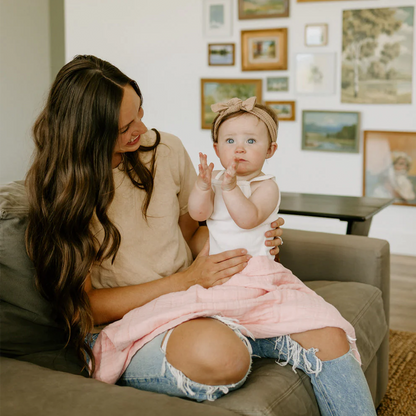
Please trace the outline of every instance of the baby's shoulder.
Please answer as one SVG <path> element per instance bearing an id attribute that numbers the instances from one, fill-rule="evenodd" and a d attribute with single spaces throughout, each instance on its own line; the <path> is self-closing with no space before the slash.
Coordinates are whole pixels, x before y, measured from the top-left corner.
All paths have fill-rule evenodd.
<path id="1" fill-rule="evenodd" d="M 251 184 L 251 188 L 253 192 L 261 189 L 262 191 L 269 192 L 275 194 L 279 194 L 279 188 L 277 183 L 274 177 L 272 176 L 273 177 L 269 177 L 262 180 L 252 181 Z"/>

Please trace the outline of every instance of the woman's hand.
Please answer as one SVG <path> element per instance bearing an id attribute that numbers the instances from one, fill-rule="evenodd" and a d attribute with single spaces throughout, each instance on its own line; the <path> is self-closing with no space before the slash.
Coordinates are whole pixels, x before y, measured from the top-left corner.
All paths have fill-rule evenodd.
<path id="1" fill-rule="evenodd" d="M 223 284 L 227 281 L 234 275 L 240 272 L 246 267 L 247 263 L 251 257 L 245 249 L 236 249 L 213 255 L 208 255 L 209 251 L 209 240 L 191 265 L 184 271 L 178 273 L 185 284 L 186 289 L 196 284 L 200 285 L 205 288 Z"/>
<path id="2" fill-rule="evenodd" d="M 276 221 L 274 221 L 271 225 L 272 230 L 267 231 L 264 235 L 268 238 L 274 237 L 273 238 L 272 240 L 267 240 L 265 241 L 265 245 L 271 247 L 270 254 L 274 256 L 278 254 L 280 250 L 279 248 L 283 243 L 283 241 L 281 237 L 283 233 L 283 230 L 279 228 L 284 225 L 284 219 L 279 217 Z"/>
<path id="3" fill-rule="evenodd" d="M 203 191 L 206 191 L 211 189 L 211 178 L 214 165 L 213 163 L 207 164 L 207 155 L 202 153 L 199 153 L 200 163 L 198 166 L 199 170 L 199 175 L 198 175 L 196 183 L 199 189 Z"/>

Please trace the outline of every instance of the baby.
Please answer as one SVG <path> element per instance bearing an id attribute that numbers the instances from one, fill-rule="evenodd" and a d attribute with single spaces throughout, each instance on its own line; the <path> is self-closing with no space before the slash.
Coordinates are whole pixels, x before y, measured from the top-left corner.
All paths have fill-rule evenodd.
<path id="1" fill-rule="evenodd" d="M 265 160 L 273 156 L 277 148 L 276 144 L 278 123 L 277 115 L 272 109 L 256 103 L 256 98 L 252 97 L 244 101 L 234 98 L 226 103 L 213 104 L 212 110 L 219 113 L 213 123 L 212 134 L 216 154 L 225 170 L 213 171 L 213 163 L 207 164 L 207 155 L 200 153 L 199 175 L 189 199 L 188 207 L 190 216 L 197 221 L 207 221 L 210 237 L 210 255 L 239 247 L 245 248 L 252 257 L 262 255 L 273 259 L 264 243 L 264 234 L 270 227 L 270 223 L 278 218 L 277 214 L 280 201 L 279 189 L 272 175 L 265 175 L 262 171 Z"/>

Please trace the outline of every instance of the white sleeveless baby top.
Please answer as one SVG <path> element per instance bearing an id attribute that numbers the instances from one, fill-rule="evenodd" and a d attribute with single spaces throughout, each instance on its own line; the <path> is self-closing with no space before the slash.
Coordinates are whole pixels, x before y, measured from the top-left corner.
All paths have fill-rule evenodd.
<path id="1" fill-rule="evenodd" d="M 278 218 L 278 211 L 280 203 L 280 192 L 277 205 L 270 216 L 262 223 L 253 229 L 243 229 L 238 226 L 231 217 L 223 199 L 220 178 L 226 170 L 222 170 L 216 176 L 212 181 L 212 188 L 215 194 L 213 212 L 211 216 L 207 221 L 207 225 L 209 230 L 210 244 L 210 254 L 216 254 L 228 250 L 239 248 L 243 248 L 247 249 L 248 253 L 253 256 L 266 256 L 273 260 L 274 257 L 269 252 L 271 248 L 265 245 L 265 232 L 271 229 L 270 224 Z M 237 184 L 247 198 L 251 197 L 251 183 L 271 179 L 275 181 L 274 175 L 264 175 L 254 178 L 249 181 L 237 181 Z"/>

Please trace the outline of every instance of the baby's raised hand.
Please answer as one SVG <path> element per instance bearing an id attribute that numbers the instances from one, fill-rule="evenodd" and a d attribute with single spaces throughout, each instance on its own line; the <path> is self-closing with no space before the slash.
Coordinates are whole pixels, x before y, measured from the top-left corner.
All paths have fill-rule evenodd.
<path id="1" fill-rule="evenodd" d="M 237 185 L 237 177 L 236 173 L 239 162 L 236 158 L 232 164 L 228 167 L 223 177 L 223 181 L 222 182 L 221 187 L 223 191 L 229 191 L 234 189 Z"/>
<path id="2" fill-rule="evenodd" d="M 198 166 L 199 170 L 199 175 L 198 175 L 196 184 L 200 190 L 205 191 L 211 189 L 211 178 L 214 165 L 213 163 L 207 164 L 207 155 L 203 154 L 204 153 L 199 153 L 200 163 Z"/>

